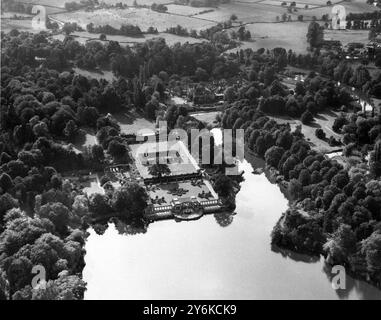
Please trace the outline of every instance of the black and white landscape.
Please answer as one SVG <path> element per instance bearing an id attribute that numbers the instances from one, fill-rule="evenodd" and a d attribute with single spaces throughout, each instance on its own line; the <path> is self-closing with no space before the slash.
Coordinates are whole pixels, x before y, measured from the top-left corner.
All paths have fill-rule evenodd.
<path id="1" fill-rule="evenodd" d="M 79 300 L 106 299 L 151 300 L 326 299 L 381 299 L 381 3 L 373 0 L 304 0 L 300 2 L 276 0 L 22 0 L 2 0 L 1 6 L 0 199 L 0 300 Z"/>

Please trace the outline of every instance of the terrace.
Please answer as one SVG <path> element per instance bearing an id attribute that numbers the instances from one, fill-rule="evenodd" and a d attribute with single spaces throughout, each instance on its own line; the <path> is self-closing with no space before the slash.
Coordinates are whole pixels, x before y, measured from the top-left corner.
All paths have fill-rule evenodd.
<path id="1" fill-rule="evenodd" d="M 188 181 L 165 183 L 154 185 L 147 185 L 147 190 L 149 194 L 151 203 L 146 214 L 147 218 L 154 220 L 174 218 L 178 220 L 192 220 L 197 219 L 206 213 L 214 213 L 220 211 L 223 207 L 217 195 L 208 181 L 204 179 L 194 179 Z"/>
<path id="2" fill-rule="evenodd" d="M 173 182 L 150 185 L 147 185 L 147 190 L 152 203 L 155 206 L 159 206 L 163 204 L 168 204 L 175 198 L 179 198 L 186 197 L 198 200 L 200 202 L 219 198 L 208 181 L 204 179 L 194 179 L 189 181 Z"/>

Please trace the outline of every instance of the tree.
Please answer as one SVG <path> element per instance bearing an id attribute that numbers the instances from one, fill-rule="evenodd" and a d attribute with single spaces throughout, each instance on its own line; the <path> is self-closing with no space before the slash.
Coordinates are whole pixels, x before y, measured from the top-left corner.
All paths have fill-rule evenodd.
<path id="1" fill-rule="evenodd" d="M 49 130 L 47 124 L 44 122 L 41 121 L 39 122 L 33 126 L 33 132 L 37 137 L 44 136 L 49 136 Z"/>
<path id="2" fill-rule="evenodd" d="M 311 176 L 308 170 L 306 169 L 302 169 L 299 174 L 299 182 L 300 182 L 302 186 L 308 186 L 310 184 L 311 180 Z"/>
<path id="3" fill-rule="evenodd" d="M 336 132 L 339 132 L 342 127 L 349 122 L 348 121 L 343 115 L 336 118 L 335 118 L 334 122 L 332 126 L 332 130 Z"/>
<path id="4" fill-rule="evenodd" d="M 69 120 L 71 121 L 68 121 L 65 127 L 64 132 L 63 132 L 65 136 L 69 141 L 73 140 L 76 135 L 78 131 L 78 127 L 73 120 Z"/>
<path id="5" fill-rule="evenodd" d="M 362 242 L 361 252 L 365 255 L 365 259 L 367 264 L 367 268 L 371 274 L 375 274 L 379 278 L 376 280 L 380 281 L 381 263 L 381 234 L 378 232 L 373 232 L 369 237 Z"/>
<path id="6" fill-rule="evenodd" d="M 354 253 L 356 249 L 356 237 L 350 226 L 345 224 L 341 224 L 337 230 L 333 233 L 332 237 L 328 240 L 324 246 L 324 248 L 327 252 L 329 254 L 329 258 L 335 263 L 344 263 L 342 264 L 348 263 L 350 255 Z"/>
<path id="7" fill-rule="evenodd" d="M 1 189 L 5 192 L 6 192 L 14 186 L 12 179 L 7 173 L 4 173 L 0 175 L 0 189 Z"/>
<path id="8" fill-rule="evenodd" d="M 236 21 L 237 19 L 237 18 L 236 14 L 232 14 L 230 17 L 231 22 L 232 21 Z"/>
<path id="9" fill-rule="evenodd" d="M 255 149 L 257 154 L 261 156 L 263 156 L 266 150 L 266 144 L 265 139 L 261 136 L 259 136 L 256 140 Z"/>
<path id="10" fill-rule="evenodd" d="M 234 89 L 231 85 L 230 87 L 227 87 L 224 92 L 224 100 L 230 103 L 233 102 L 236 96 L 236 94 Z"/>
<path id="11" fill-rule="evenodd" d="M 37 213 L 38 217 L 42 218 L 46 218 L 50 220 L 55 226 L 59 232 L 65 232 L 68 226 L 69 222 L 71 218 L 71 213 L 67 207 L 61 203 L 57 202 L 53 203 L 50 203 L 43 205 Z"/>
<path id="12" fill-rule="evenodd" d="M 309 123 L 313 122 L 314 118 L 311 112 L 307 110 L 302 114 L 301 118 L 301 122 L 304 124 L 311 124 Z"/>
<path id="13" fill-rule="evenodd" d="M 199 82 L 200 81 L 207 81 L 209 78 L 209 76 L 207 72 L 202 68 L 198 67 L 195 72 L 195 75 Z"/>
<path id="14" fill-rule="evenodd" d="M 97 144 L 94 144 L 91 148 L 91 155 L 93 159 L 97 162 L 101 162 L 103 161 L 105 156 L 104 155 L 104 151 L 102 146 Z"/>
<path id="15" fill-rule="evenodd" d="M 280 160 L 285 151 L 282 147 L 274 146 L 273 146 L 266 151 L 265 155 L 265 159 L 266 163 L 276 168 L 277 168 Z"/>
<path id="16" fill-rule="evenodd" d="M 137 183 L 129 183 L 124 186 L 116 191 L 113 195 L 111 203 L 114 210 L 120 214 L 120 216 L 129 220 L 131 219 L 143 217 L 144 211 L 147 205 L 148 196 L 144 188 Z"/>
<path id="17" fill-rule="evenodd" d="M 58 279 L 50 280 L 46 283 L 42 283 L 33 288 L 30 285 L 25 287 L 21 290 L 17 291 L 12 297 L 13 300 L 82 300 L 86 289 L 86 283 L 79 277 L 75 275 L 70 275 L 69 276 L 67 272 L 63 272 Z"/>
<path id="18" fill-rule="evenodd" d="M 297 180 L 292 178 L 288 185 L 288 192 L 290 196 L 294 199 L 298 199 L 301 197 L 303 190 L 302 184 Z"/>
<path id="19" fill-rule="evenodd" d="M 12 197 L 9 193 L 5 193 L 1 195 L 0 196 L 0 219 L 4 216 L 7 211 L 13 208 L 18 206 L 18 201 Z"/>
<path id="20" fill-rule="evenodd" d="M 112 209 L 108 202 L 106 197 L 104 195 L 96 193 L 97 194 L 93 194 L 90 198 L 89 205 L 89 211 L 95 215 L 98 216 L 102 217 L 101 216 L 109 214 Z"/>
<path id="21" fill-rule="evenodd" d="M 125 154 L 127 150 L 125 145 L 121 143 L 116 140 L 113 140 L 109 143 L 107 151 L 113 158 L 119 159 L 117 158 L 122 158 Z"/>
<path id="22" fill-rule="evenodd" d="M 171 171 L 167 164 L 156 163 L 156 164 L 151 165 L 148 169 L 149 172 L 152 176 L 160 178 L 164 175 L 170 175 Z"/>
<path id="23" fill-rule="evenodd" d="M 374 150 L 370 153 L 370 157 L 369 161 L 370 165 L 370 169 L 373 175 L 377 177 L 381 176 L 381 139 L 379 139 L 375 144 Z"/>
<path id="24" fill-rule="evenodd" d="M 229 197 L 232 193 L 233 189 L 233 183 L 231 179 L 228 176 L 220 174 L 215 178 L 213 185 L 213 186 L 215 190 L 219 196 L 225 198 Z"/>
<path id="25" fill-rule="evenodd" d="M 324 140 L 326 139 L 326 135 L 323 129 L 319 128 L 318 127 L 315 131 L 315 136 L 319 139 Z"/>
<path id="26" fill-rule="evenodd" d="M 320 47 L 322 43 L 323 39 L 323 30 L 317 22 L 313 21 L 309 24 L 307 35 L 307 41 L 309 44 L 311 48 L 313 48 Z"/>

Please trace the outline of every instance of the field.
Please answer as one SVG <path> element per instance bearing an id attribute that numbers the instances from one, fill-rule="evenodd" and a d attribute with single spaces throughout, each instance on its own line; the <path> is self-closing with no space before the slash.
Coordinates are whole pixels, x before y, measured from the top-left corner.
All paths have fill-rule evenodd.
<path id="1" fill-rule="evenodd" d="M 302 0 L 300 1 L 295 1 L 297 5 L 298 4 L 306 4 L 318 6 L 325 6 L 327 1 L 328 0 Z M 252 3 L 250 4 L 257 3 L 262 3 L 268 0 L 241 0 L 243 1 L 237 0 L 236 3 Z M 287 6 L 289 6 L 292 1 L 293 3 L 293 0 L 273 0 L 271 1 L 277 2 L 280 7 L 282 2 L 286 2 Z M 342 0 L 331 0 L 332 4 L 342 2 Z"/>
<path id="2" fill-rule="evenodd" d="M 346 10 L 346 14 L 353 13 L 373 12 L 375 10 L 374 6 L 367 4 L 365 0 L 361 1 L 355 0 L 350 1 L 352 2 L 346 2 L 348 1 L 342 2 L 340 0 L 340 5 L 344 6 Z M 319 7 L 312 9 L 298 9 L 298 12 L 295 13 L 295 19 L 297 15 L 303 15 L 305 20 L 310 20 L 314 16 L 320 19 L 323 14 L 328 14 L 331 18 L 331 13 L 333 6 L 322 6 L 324 7 Z M 319 1 L 311 0 L 312 2 L 319 3 Z M 303 0 L 303 2 L 308 2 L 305 0 Z M 334 1 L 331 0 L 333 4 Z"/>
<path id="3" fill-rule="evenodd" d="M 344 46 L 350 42 L 359 42 L 365 44 L 369 43 L 368 36 L 369 30 L 325 30 L 324 33 L 324 39 L 329 40 L 339 40 Z"/>
<path id="4" fill-rule="evenodd" d="M 2 31 L 6 33 L 12 30 L 13 29 L 17 29 L 20 31 L 39 32 L 37 31 L 33 31 L 32 26 L 32 20 L 30 19 L 26 20 L 22 20 L 6 19 L 1 16 L 1 31 Z"/>
<path id="5" fill-rule="evenodd" d="M 171 2 L 173 1 L 163 0 L 138 0 L 136 1 L 138 5 L 152 5 L 153 3 L 160 4 L 166 4 Z M 132 6 L 134 2 L 134 0 L 103 0 L 99 2 L 103 2 L 109 5 L 115 5 L 116 3 L 120 3 L 125 4 L 129 6 Z"/>
<path id="6" fill-rule="evenodd" d="M 48 6 L 61 8 L 65 8 L 65 3 L 67 2 L 71 2 L 68 0 L 24 0 L 21 2 L 25 3 L 28 3 Z"/>
<path id="7" fill-rule="evenodd" d="M 173 4 L 168 4 L 170 5 L 166 5 L 168 9 L 167 13 L 176 14 L 190 16 L 192 16 L 198 14 L 203 11 L 208 10 L 214 10 L 214 8 L 209 8 L 201 7 L 199 8 L 188 6 Z"/>
<path id="8" fill-rule="evenodd" d="M 298 53 L 307 53 L 307 44 L 306 35 L 308 26 L 308 22 L 290 22 L 288 23 L 258 23 L 246 25 L 246 29 L 250 30 L 252 37 L 252 41 L 244 41 L 240 47 L 244 49 L 249 48 L 256 50 L 261 48 L 270 49 L 277 47 L 284 47 L 286 50 L 291 49 Z M 231 50 L 235 51 L 236 49 Z"/>
<path id="9" fill-rule="evenodd" d="M 229 20 L 230 16 L 234 13 L 237 17 L 237 20 L 243 23 L 260 22 L 276 22 L 276 15 L 281 15 L 285 10 L 284 8 L 254 3 L 253 4 L 247 3 L 234 3 L 221 5 L 212 12 L 202 14 L 197 17 L 201 18 L 211 20 L 218 22 Z"/>
<path id="10" fill-rule="evenodd" d="M 134 8 L 130 8 L 126 9 L 103 9 L 92 11 L 94 12 L 79 11 L 63 13 L 55 15 L 55 19 L 65 22 L 75 22 L 85 29 L 87 24 L 92 23 L 95 25 L 104 25 L 108 24 L 118 29 L 122 24 L 130 24 L 139 26 L 142 31 L 146 31 L 151 26 L 156 27 L 160 33 L 170 27 L 176 27 L 177 25 L 181 25 L 189 29 L 201 30 L 209 27 L 215 25 L 215 22 L 192 17 L 188 17 L 156 12 L 145 8 L 138 9 Z"/>
<path id="11" fill-rule="evenodd" d="M 320 6 L 313 3 L 318 1 L 311 1 L 311 3 L 308 2 L 308 1 L 304 3 L 298 2 L 296 2 L 295 8 L 299 9 L 300 8 L 305 8 L 306 5 L 308 5 L 308 8 L 316 8 Z M 276 6 L 281 6 L 281 5 L 283 1 L 271 0 L 266 0 L 259 2 L 262 4 L 264 4 Z M 289 3 L 288 4 L 289 6 Z"/>
<path id="12" fill-rule="evenodd" d="M 75 37 L 75 40 L 84 45 L 88 41 L 97 41 L 102 42 L 113 41 L 117 41 L 121 44 L 126 45 L 132 45 L 136 43 L 142 43 L 148 40 L 159 38 L 164 38 L 167 44 L 171 46 L 177 43 L 200 43 L 207 40 L 203 39 L 199 39 L 188 37 L 184 37 L 166 33 L 151 34 L 147 34 L 142 37 L 137 38 L 133 37 L 129 37 L 116 35 L 107 35 L 106 40 L 103 41 L 99 39 L 100 34 L 84 32 L 75 32 L 71 35 Z M 66 36 L 62 34 L 58 34 L 53 36 L 53 38 L 58 40 L 63 41 Z"/>

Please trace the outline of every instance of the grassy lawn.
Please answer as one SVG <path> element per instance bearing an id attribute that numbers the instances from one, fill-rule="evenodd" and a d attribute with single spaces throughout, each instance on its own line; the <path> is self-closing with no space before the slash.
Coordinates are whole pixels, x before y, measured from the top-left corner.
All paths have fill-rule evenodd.
<path id="1" fill-rule="evenodd" d="M 104 79 L 110 82 L 111 82 L 116 79 L 116 78 L 112 72 L 112 71 L 103 70 L 101 71 L 90 71 L 78 68 L 73 68 L 74 72 L 90 79 L 95 79 L 99 80 Z"/>
<path id="2" fill-rule="evenodd" d="M 92 23 L 96 26 L 108 24 L 115 28 L 120 28 L 121 25 L 126 24 L 138 25 L 142 31 L 146 31 L 151 26 L 156 27 L 160 33 L 170 27 L 176 27 L 177 25 L 181 25 L 189 29 L 199 30 L 210 27 L 216 24 L 214 21 L 207 21 L 202 19 L 161 13 L 144 8 L 128 8 L 126 9 L 102 9 L 91 11 L 81 11 L 69 12 L 55 15 L 55 18 L 64 22 L 75 22 L 83 28 L 85 29 L 87 24 Z"/>
<path id="3" fill-rule="evenodd" d="M 291 49 L 297 53 L 307 53 L 307 40 L 306 35 L 308 27 L 308 22 L 293 22 L 279 23 L 273 22 L 275 23 L 258 23 L 246 25 L 246 29 L 250 30 L 252 37 L 252 41 L 244 41 L 241 47 L 242 49 L 251 48 L 256 51 L 261 48 L 270 49 L 270 50 L 276 47 L 282 47 L 287 50 Z M 275 15 L 274 20 L 275 22 Z"/>
<path id="4" fill-rule="evenodd" d="M 324 39 L 329 40 L 336 40 L 341 41 L 342 45 L 346 45 L 351 42 L 357 42 L 361 43 L 366 44 L 369 42 L 368 37 L 369 30 L 331 30 L 328 29 L 324 30 Z"/>
<path id="5" fill-rule="evenodd" d="M 121 128 L 121 133 L 130 134 L 135 134 L 140 130 L 146 130 L 155 131 L 155 123 L 144 118 L 141 115 L 134 111 L 131 111 L 127 112 L 121 112 L 113 114 L 113 116 L 118 122 Z"/>
<path id="6" fill-rule="evenodd" d="M 338 114 L 337 112 L 330 111 L 326 112 L 320 113 L 315 117 L 315 121 L 310 125 L 306 125 L 302 124 L 300 120 L 291 117 L 271 116 L 269 117 L 275 120 L 279 123 L 289 123 L 293 131 L 297 125 L 302 125 L 302 132 L 313 149 L 317 150 L 324 153 L 329 153 L 341 147 L 335 146 L 333 147 L 329 145 L 327 141 L 319 139 L 315 136 L 315 129 L 320 128 L 325 132 L 327 139 L 331 136 L 337 139 L 341 139 L 343 135 L 333 132 L 332 127 L 333 123 Z"/>
<path id="7" fill-rule="evenodd" d="M 216 117 L 220 112 L 217 111 L 215 112 L 194 113 L 189 114 L 198 120 L 203 122 L 209 125 L 215 126 L 217 124 Z"/>

